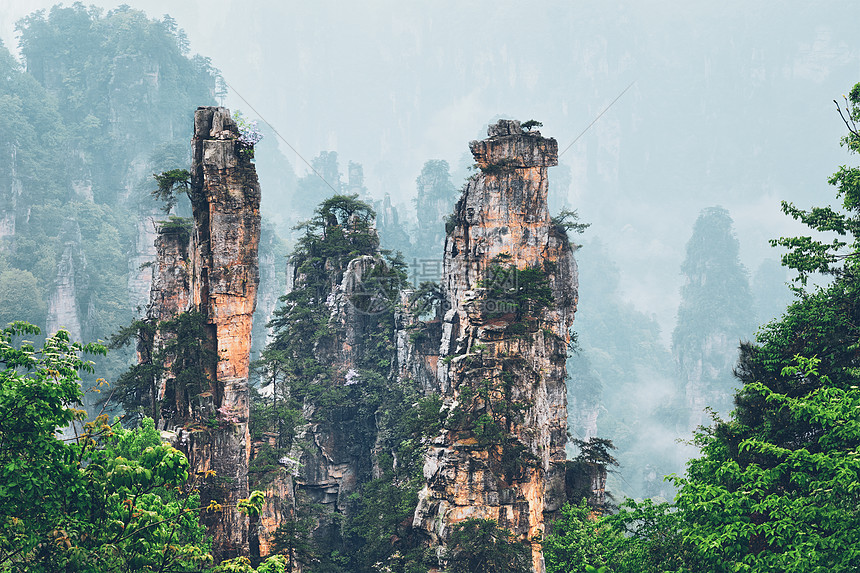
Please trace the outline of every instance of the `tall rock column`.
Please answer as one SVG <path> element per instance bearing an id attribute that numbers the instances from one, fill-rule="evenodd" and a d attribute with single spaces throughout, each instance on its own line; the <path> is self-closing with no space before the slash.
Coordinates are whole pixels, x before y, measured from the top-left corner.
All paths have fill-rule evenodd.
<path id="1" fill-rule="evenodd" d="M 455 209 L 452 228 L 445 242 L 443 286 L 449 309 L 443 318 L 438 380 L 449 415 L 445 427 L 429 448 L 424 465 L 425 486 L 421 491 L 412 526 L 425 531 L 434 545 L 443 548 L 454 525 L 469 518 L 493 519 L 522 539 L 533 540 L 544 531 L 546 518 L 559 509 L 565 499 L 564 447 L 567 440 L 565 370 L 566 353 L 577 300 L 577 274 L 571 246 L 563 229 L 552 223 L 547 206 L 547 168 L 557 164 L 557 142 L 534 132 L 522 132 L 519 122 L 503 120 L 489 128 L 489 138 L 469 144 L 481 172 L 471 179 Z M 545 571 L 540 544 L 532 543 L 532 565 L 537 573 Z"/>
<path id="2" fill-rule="evenodd" d="M 258 281 L 258 250 L 260 234 L 260 189 L 252 159 L 253 150 L 241 144 L 239 131 L 228 110 L 221 107 L 200 107 L 195 114 L 190 196 L 194 222 L 192 241 L 192 306 L 205 317 L 209 346 L 218 359 L 209 365 L 210 395 L 199 407 L 206 411 L 208 402 L 219 425 L 216 431 L 199 433 L 203 439 L 191 448 L 194 469 L 211 469 L 217 473 L 201 487 L 201 499 L 216 499 L 224 508 L 207 519 L 207 526 L 215 541 L 216 558 L 227 558 L 248 553 L 248 519 L 234 508 L 238 500 L 248 496 L 248 469 L 250 448 L 248 383 L 252 324 Z"/>

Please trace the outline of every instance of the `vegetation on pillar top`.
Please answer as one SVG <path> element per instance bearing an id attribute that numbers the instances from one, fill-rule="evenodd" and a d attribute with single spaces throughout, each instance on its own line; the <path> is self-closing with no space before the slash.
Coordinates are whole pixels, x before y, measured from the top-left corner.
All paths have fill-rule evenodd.
<path id="1" fill-rule="evenodd" d="M 315 211 L 313 218 L 296 226 L 297 230 L 304 231 L 290 259 L 296 270 L 297 276 L 301 276 L 304 287 L 316 290 L 320 296 L 327 296 L 333 284 L 339 282 L 348 262 L 358 256 L 376 254 L 379 246 L 378 237 L 373 226 L 375 212 L 368 204 L 358 200 L 358 195 L 335 195 L 323 201 Z"/>
<path id="2" fill-rule="evenodd" d="M 181 217 L 170 215 L 167 220 L 157 221 L 156 228 L 159 233 L 163 235 L 171 234 L 180 236 L 185 244 L 189 242 L 193 228 L 193 218 Z"/>
<path id="3" fill-rule="evenodd" d="M 236 124 L 239 134 L 236 140 L 241 154 L 251 160 L 253 160 L 255 147 L 263 138 L 263 133 L 259 130 L 257 120 L 250 121 L 245 118 L 241 111 L 237 110 L 233 114 L 232 119 Z"/>
<path id="4" fill-rule="evenodd" d="M 543 138 L 538 131 L 524 132 L 520 122 L 515 120 L 500 120 L 488 127 L 488 138 L 470 142 L 469 146 L 478 166 L 484 173 L 497 175 L 503 172 L 521 168 L 546 167 L 558 165 L 558 144 L 554 138 Z M 531 120 L 530 126 L 535 128 L 539 123 Z"/>
<path id="5" fill-rule="evenodd" d="M 531 132 L 533 128 L 538 128 L 543 126 L 543 123 L 535 120 L 531 119 L 521 124 L 521 127 L 527 131 L 527 132 Z"/>

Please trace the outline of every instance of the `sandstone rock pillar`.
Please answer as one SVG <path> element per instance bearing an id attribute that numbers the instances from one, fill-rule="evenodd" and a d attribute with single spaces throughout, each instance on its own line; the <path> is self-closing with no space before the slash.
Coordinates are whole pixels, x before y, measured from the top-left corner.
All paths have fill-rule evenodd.
<path id="1" fill-rule="evenodd" d="M 209 345 L 217 356 L 217 361 L 209 366 L 210 396 L 198 405 L 217 421 L 217 428 L 198 433 L 199 440 L 192 439 L 192 463 L 195 469 L 211 469 L 217 473 L 201 486 L 201 498 L 204 502 L 210 498 L 218 501 L 224 509 L 205 518 L 209 532 L 214 536 L 216 560 L 248 553 L 248 519 L 234 508 L 237 501 L 248 496 L 248 469 L 250 449 L 248 388 L 252 317 L 255 307 L 258 282 L 258 250 L 260 234 L 260 189 L 252 159 L 253 150 L 241 143 L 239 130 L 225 107 L 200 107 L 195 113 L 190 197 L 193 211 L 191 305 L 205 317 Z"/>
<path id="2" fill-rule="evenodd" d="M 557 164 L 557 142 L 534 132 L 524 132 L 518 122 L 503 120 L 489 128 L 488 139 L 470 142 L 470 148 L 481 172 L 472 177 L 457 205 L 445 245 L 443 285 L 449 310 L 445 313 L 437 375 L 445 405 L 451 412 L 444 428 L 425 455 L 424 484 L 412 526 L 425 531 L 433 544 L 443 548 L 453 525 L 469 518 L 493 519 L 525 540 L 536 540 L 545 530 L 545 520 L 564 503 L 564 447 L 567 441 L 565 363 L 577 298 L 577 273 L 572 248 L 563 229 L 552 223 L 547 206 L 547 168 Z M 545 571 L 539 543 L 532 543 L 532 561 L 535 572 Z"/>
<path id="3" fill-rule="evenodd" d="M 172 331 L 157 330 L 150 340 L 139 341 L 139 360 L 152 360 L 155 351 L 176 340 L 163 365 L 170 370 L 159 387 L 164 429 L 176 432 L 177 445 L 189 456 L 192 472 L 198 481 L 202 503 L 217 502 L 222 509 L 203 513 L 203 520 L 214 540 L 213 552 L 217 561 L 248 554 L 248 518 L 236 510 L 237 501 L 248 497 L 248 471 L 250 447 L 248 386 L 252 322 L 258 283 L 258 250 L 260 235 L 260 189 L 252 160 L 253 148 L 240 140 L 241 133 L 225 107 L 200 107 L 195 114 L 190 196 L 194 220 L 172 219 L 161 224 L 156 242 L 157 257 L 147 317 L 156 327 L 183 316 L 187 321 Z M 177 339 L 179 329 L 188 340 Z"/>

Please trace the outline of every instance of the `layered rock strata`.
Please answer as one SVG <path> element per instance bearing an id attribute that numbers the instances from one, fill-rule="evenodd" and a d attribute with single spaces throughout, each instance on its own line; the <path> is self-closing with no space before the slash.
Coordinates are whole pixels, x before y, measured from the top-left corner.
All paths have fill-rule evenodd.
<path id="1" fill-rule="evenodd" d="M 534 132 L 523 132 L 518 121 L 501 121 L 488 129 L 489 139 L 469 143 L 480 172 L 470 180 L 454 210 L 453 225 L 445 241 L 443 287 L 446 298 L 437 376 L 445 407 L 451 411 L 446 426 L 427 451 L 424 468 L 425 486 L 421 491 L 412 526 L 424 531 L 441 551 L 451 532 L 452 526 L 469 518 L 493 519 L 525 540 L 536 540 L 545 530 L 546 521 L 565 501 L 565 445 L 567 441 L 565 363 L 577 299 L 577 273 L 572 248 L 563 229 L 551 222 L 547 205 L 547 168 L 557 164 L 557 142 Z M 532 543 L 532 561 L 535 572 L 545 571 L 540 544 Z"/>
<path id="2" fill-rule="evenodd" d="M 203 390 L 190 395 L 187 388 L 170 388 L 171 380 L 162 382 L 161 397 L 173 396 L 176 404 L 165 420 L 166 429 L 176 431 L 178 443 L 188 456 L 195 474 L 200 475 L 200 494 L 203 501 L 216 500 L 222 509 L 204 513 L 203 519 L 214 540 L 214 553 L 217 560 L 248 554 L 248 518 L 236 510 L 238 500 L 248 497 L 248 470 L 250 447 L 248 426 L 249 408 L 248 388 L 252 317 L 255 309 L 258 281 L 258 250 L 260 235 L 260 190 L 250 148 L 240 141 L 240 133 L 227 108 L 202 106 L 195 113 L 190 196 L 194 221 L 185 235 L 173 225 L 162 227 L 157 243 L 157 268 L 154 273 L 148 315 L 155 323 L 189 312 L 199 313 L 203 324 L 202 344 L 212 359 L 203 358 L 197 366 L 206 373 Z M 156 333 L 154 345 L 163 344 L 165 335 Z"/>

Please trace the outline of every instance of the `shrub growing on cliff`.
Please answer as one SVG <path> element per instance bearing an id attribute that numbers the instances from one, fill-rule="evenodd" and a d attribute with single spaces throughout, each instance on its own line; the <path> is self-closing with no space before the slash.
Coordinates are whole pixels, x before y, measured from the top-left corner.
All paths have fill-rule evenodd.
<path id="1" fill-rule="evenodd" d="M 528 133 L 534 128 L 538 128 L 543 126 L 542 122 L 532 119 L 531 119 L 521 124 L 522 129 L 525 129 Z"/>
<path id="2" fill-rule="evenodd" d="M 532 572 L 531 561 L 531 548 L 527 542 L 517 541 L 510 530 L 500 527 L 495 520 L 470 518 L 453 526 L 446 554 L 447 564 L 446 571 L 453 573 L 528 573 Z"/>
<path id="3" fill-rule="evenodd" d="M 495 259 L 482 280 L 478 281 L 478 287 L 485 289 L 484 307 L 489 318 L 497 318 L 510 314 L 514 314 L 514 323 L 526 320 L 532 321 L 539 318 L 544 310 L 553 306 L 555 302 L 546 272 L 541 269 L 530 266 L 520 269 L 508 263 L 505 256 L 501 255 Z"/>
<path id="4" fill-rule="evenodd" d="M 551 222 L 557 231 L 563 232 L 566 235 L 572 232 L 579 234 L 583 234 L 588 227 L 592 224 L 580 222 L 577 210 L 563 209 L 559 214 L 551 218 Z"/>
<path id="5" fill-rule="evenodd" d="M 171 319 L 155 323 L 149 319 L 136 320 L 113 335 L 110 342 L 111 348 L 120 348 L 130 343 L 134 338 L 138 341 L 139 363 L 132 366 L 117 379 L 111 396 L 120 402 L 131 424 L 135 424 L 146 415 L 159 422 L 163 417 L 172 418 L 178 414 L 183 415 L 194 398 L 209 389 L 209 371 L 213 371 L 218 357 L 206 345 L 205 319 L 201 313 L 192 311 L 181 313 Z M 159 401 L 158 386 L 165 381 L 165 394 Z M 162 342 L 156 348 L 154 341 L 156 333 L 160 333 Z M 110 396 L 101 400 L 98 404 L 104 404 Z"/>
<path id="6" fill-rule="evenodd" d="M 250 159 L 254 159 L 254 151 L 255 145 L 263 139 L 263 135 L 259 128 L 256 120 L 248 121 L 240 111 L 236 110 L 233 114 L 233 119 L 236 124 L 240 134 L 237 140 L 239 151 Z"/>
<path id="7" fill-rule="evenodd" d="M 153 174 L 153 178 L 156 180 L 157 188 L 150 193 L 153 197 L 163 202 L 162 210 L 166 213 L 170 212 L 176 204 L 179 193 L 187 193 L 190 188 L 190 174 L 188 170 L 184 169 L 171 169 L 158 174 Z"/>

